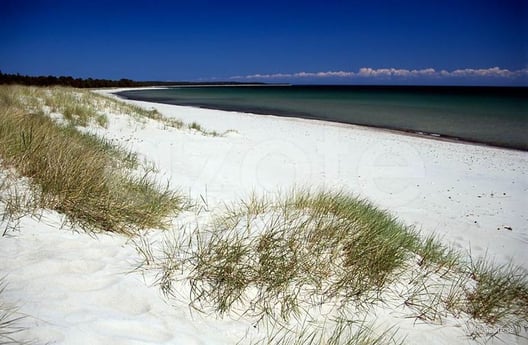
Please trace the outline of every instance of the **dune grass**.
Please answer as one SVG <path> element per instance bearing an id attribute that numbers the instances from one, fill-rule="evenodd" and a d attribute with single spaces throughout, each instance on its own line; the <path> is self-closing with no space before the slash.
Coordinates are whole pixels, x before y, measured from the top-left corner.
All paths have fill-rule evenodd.
<path id="1" fill-rule="evenodd" d="M 345 301 L 354 300 L 357 305 L 364 305 L 376 298 L 386 284 L 390 283 L 409 257 L 409 251 L 400 249 L 416 247 L 418 238 L 387 214 L 378 210 L 365 201 L 339 194 L 321 193 L 315 195 L 300 192 L 276 204 L 254 200 L 230 211 L 216 221 L 215 227 L 198 238 L 197 248 L 190 259 L 194 266 L 190 278 L 195 305 L 206 301 L 215 305 L 220 313 L 228 311 L 239 301 L 248 301 L 258 316 L 279 309 L 279 316 L 286 319 L 300 311 L 302 305 L 299 295 L 308 300 L 316 299 L 322 303 L 334 299 Z M 248 293 L 254 287 L 259 293 L 250 297 Z"/>
<path id="2" fill-rule="evenodd" d="M 140 120 L 146 118 L 152 119 L 158 121 L 166 126 L 178 129 L 182 129 L 186 128 L 194 131 L 206 136 L 217 137 L 221 137 L 235 130 L 228 130 L 223 133 L 218 132 L 214 130 L 207 130 L 201 125 L 194 121 L 188 124 L 179 119 L 164 116 L 155 109 L 148 110 L 136 105 L 115 100 L 100 94 L 94 94 L 102 104 L 104 104 L 107 109 L 111 109 L 116 112 L 128 114 Z"/>
<path id="3" fill-rule="evenodd" d="M 0 344 L 9 345 L 18 345 L 27 344 L 27 342 L 23 342 L 16 339 L 16 335 L 25 329 L 18 325 L 23 318 L 23 316 L 18 316 L 16 308 L 10 305 L 4 301 L 3 296 L 6 287 L 5 277 L 0 278 Z"/>
<path id="4" fill-rule="evenodd" d="M 103 127 L 107 127 L 109 114 L 126 114 L 140 121 L 151 119 L 159 122 L 168 127 L 179 129 L 191 129 L 205 136 L 220 137 L 235 131 L 229 130 L 223 133 L 206 129 L 201 125 L 195 122 L 188 124 L 179 119 L 164 116 L 155 109 L 148 109 L 112 98 L 89 90 L 58 86 L 50 87 L 32 87 L 12 85 L 2 87 L 2 93 L 10 98 L 10 102 L 22 107 L 28 111 L 35 112 L 42 112 L 48 114 L 58 114 L 70 125 L 83 127 L 93 124 Z"/>
<path id="5" fill-rule="evenodd" d="M 399 343 L 402 337 L 389 330 L 373 332 L 369 323 L 376 308 L 403 308 L 407 316 L 424 322 L 442 323 L 445 318 L 460 319 L 460 323 L 470 325 L 468 335 L 477 338 L 501 335 L 479 333 L 479 327 L 508 329 L 510 333 L 519 334 L 528 324 L 528 279 L 521 269 L 510 267 L 496 267 L 483 260 L 472 262 L 432 237 L 423 238 L 415 231 L 399 222 L 387 212 L 380 210 L 365 200 L 340 192 L 312 192 L 305 190 L 295 190 L 285 195 L 271 198 L 254 197 L 226 207 L 207 225 L 178 231 L 178 236 L 172 236 L 164 243 L 161 255 L 156 255 L 151 247 L 142 252 L 149 264 L 159 270 L 158 283 L 167 295 L 178 296 L 178 282 L 188 282 L 190 303 L 195 310 L 222 315 L 246 315 L 258 325 L 264 323 L 269 331 L 266 339 L 259 342 L 268 344 L 371 344 Z M 325 315 L 320 321 L 322 309 Z"/>
<path id="6" fill-rule="evenodd" d="M 71 122 L 66 115 L 66 123 L 61 125 L 38 110 L 34 112 L 26 107 L 28 98 L 21 97 L 21 91 L 8 87 L 1 87 L 0 93 L 0 156 L 4 167 L 13 169 L 21 176 L 29 178 L 33 202 L 40 207 L 56 210 L 66 215 L 71 223 L 84 229 L 100 230 L 130 234 L 136 233 L 137 229 L 163 227 L 167 225 L 168 217 L 181 209 L 184 204 L 184 197 L 157 183 L 147 175 L 139 176 L 128 168 L 135 165 L 134 155 L 121 148 L 116 147 L 93 135 L 82 133 L 75 128 L 81 116 L 77 112 Z"/>
<path id="7" fill-rule="evenodd" d="M 469 272 L 476 285 L 474 289 L 467 292 L 467 304 L 463 309 L 474 318 L 482 320 L 489 324 L 500 324 L 518 328 L 527 326 L 528 318 L 528 278 L 525 271 L 510 264 L 497 267 L 482 259 L 470 264 Z M 519 315 L 524 318 L 523 323 L 516 319 Z"/>
<path id="8" fill-rule="evenodd" d="M 5 107 L 6 101 L 12 106 L 16 106 L 32 113 L 51 113 L 60 114 L 68 124 L 75 126 L 86 126 L 92 123 L 105 127 L 108 121 L 104 107 L 102 107 L 89 91 L 63 87 L 52 87 L 48 88 L 38 87 L 29 87 L 12 85 L 10 86 L 2 86 L 2 92 Z"/>

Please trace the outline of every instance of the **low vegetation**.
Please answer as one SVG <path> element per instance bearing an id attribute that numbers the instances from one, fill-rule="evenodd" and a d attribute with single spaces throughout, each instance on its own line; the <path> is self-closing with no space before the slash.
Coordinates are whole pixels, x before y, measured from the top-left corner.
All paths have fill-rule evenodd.
<path id="1" fill-rule="evenodd" d="M 209 131 L 195 121 L 187 125 L 180 119 L 165 117 L 155 109 L 147 109 L 87 90 L 70 88 L 57 86 L 48 88 L 34 87 L 27 87 L 14 85 L 8 86 L 0 86 L 4 100 L 33 113 L 41 113 L 52 116 L 58 116 L 70 125 L 83 127 L 93 124 L 104 127 L 108 124 L 108 114 L 125 114 L 132 117 L 138 121 L 143 121 L 150 119 L 160 122 L 166 126 L 178 129 L 191 129 L 203 135 L 216 137 L 224 135 L 232 131 L 221 133 L 214 131 Z"/>
<path id="2" fill-rule="evenodd" d="M 331 300 L 339 300 L 344 304 L 351 302 L 363 306 L 373 302 L 386 286 L 393 280 L 409 258 L 410 251 L 405 249 L 417 247 L 418 238 L 385 213 L 379 211 L 367 202 L 339 194 L 322 193 L 315 195 L 307 193 L 298 193 L 276 204 L 254 199 L 238 208 L 231 209 L 216 221 L 214 227 L 198 237 L 196 249 L 189 258 L 192 268 L 190 281 L 194 288 L 193 294 L 195 306 L 206 302 L 214 304 L 220 313 L 228 311 L 241 301 L 248 301 L 257 317 L 278 309 L 278 316 L 286 319 L 302 310 L 302 302 L 298 296 L 325 303 Z M 261 293 L 247 295 L 253 287 Z"/>
<path id="3" fill-rule="evenodd" d="M 102 115 L 87 102 L 80 102 L 77 97 L 87 97 L 72 90 L 60 89 L 50 97 L 38 98 L 37 94 L 50 92 L 42 89 L 3 87 L 0 92 L 0 155 L 4 168 L 13 169 L 20 176 L 28 178 L 30 182 L 29 201 L 23 203 L 58 211 L 66 215 L 71 223 L 87 230 L 100 230 L 130 234 L 140 229 L 166 226 L 168 217 L 183 207 L 184 199 L 178 194 L 158 184 L 146 174 L 139 176 L 130 168 L 137 164 L 134 155 L 95 136 L 78 131 L 75 126 L 93 122 L 103 124 Z M 61 124 L 42 112 L 42 102 L 52 110 L 64 114 Z M 8 216 L 23 212 L 17 207 L 22 204 L 11 200 L 14 196 L 18 200 L 22 198 L 19 193 L 14 195 L 6 203 L 12 206 Z"/>
<path id="4" fill-rule="evenodd" d="M 187 283 L 192 308 L 207 313 L 244 315 L 271 330 L 265 343 L 279 344 L 392 344 L 402 340 L 393 329 L 371 333 L 375 311 L 385 308 L 403 309 L 408 316 L 425 322 L 442 323 L 446 318 L 459 319 L 461 323 L 483 325 L 498 328 L 507 326 L 511 333 L 517 334 L 528 325 L 528 280 L 521 270 L 508 267 L 498 268 L 482 262 L 465 262 L 460 255 L 433 238 L 422 239 L 416 232 L 400 223 L 389 214 L 378 209 L 366 201 L 343 193 L 295 191 L 285 196 L 269 199 L 255 197 L 227 207 L 209 225 L 181 229 L 165 242 L 161 255 L 155 255 L 155 249 L 142 250 L 148 265 L 159 268 L 158 283 L 167 295 L 178 296 L 182 281 Z M 468 335 L 476 338 L 490 336 L 481 328 L 469 326 Z"/>

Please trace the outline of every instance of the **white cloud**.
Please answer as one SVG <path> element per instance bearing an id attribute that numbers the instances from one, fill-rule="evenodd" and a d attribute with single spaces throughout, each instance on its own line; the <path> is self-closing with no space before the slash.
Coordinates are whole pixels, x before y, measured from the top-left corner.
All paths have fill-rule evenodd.
<path id="1" fill-rule="evenodd" d="M 292 74 L 288 74 L 278 73 L 276 74 L 255 74 L 243 76 L 236 76 L 230 78 L 232 79 L 272 79 L 290 78 L 295 76 Z"/>
<path id="2" fill-rule="evenodd" d="M 515 76 L 515 71 L 511 71 L 506 69 L 502 69 L 498 67 L 495 67 L 487 69 L 457 69 L 449 74 L 453 76 L 474 77 L 504 77 L 509 78 Z"/>
<path id="3" fill-rule="evenodd" d="M 437 71 L 433 68 L 420 69 L 407 70 L 409 69 L 385 68 L 374 69 L 367 67 L 362 67 L 357 72 L 347 71 L 306 72 L 288 73 L 262 74 L 257 74 L 231 77 L 231 79 L 238 80 L 266 80 L 273 79 L 277 80 L 284 79 L 321 78 L 321 79 L 328 78 L 383 79 L 408 79 L 425 77 L 432 78 L 499 78 L 503 79 L 528 78 L 528 68 L 517 70 L 511 70 L 495 67 L 484 69 L 473 69 L 469 68 L 450 71 L 444 70 Z"/>
<path id="4" fill-rule="evenodd" d="M 352 77 L 357 74 L 353 72 L 337 71 L 328 71 L 326 72 L 308 72 L 286 73 L 264 74 L 255 74 L 243 76 L 235 76 L 230 79 L 272 79 L 295 78 L 317 78 L 340 77 L 344 78 L 347 77 Z"/>
<path id="5" fill-rule="evenodd" d="M 339 71 L 330 71 L 326 72 L 321 72 L 317 73 L 317 76 L 320 77 L 351 77 L 355 76 L 355 73 L 353 72 Z"/>
<path id="6" fill-rule="evenodd" d="M 365 68 L 360 68 L 359 73 L 358 71 L 357 76 L 364 77 L 407 77 L 428 76 L 435 75 L 436 71 L 431 68 L 419 70 L 398 69 L 392 68 L 383 68 L 379 69 Z"/>

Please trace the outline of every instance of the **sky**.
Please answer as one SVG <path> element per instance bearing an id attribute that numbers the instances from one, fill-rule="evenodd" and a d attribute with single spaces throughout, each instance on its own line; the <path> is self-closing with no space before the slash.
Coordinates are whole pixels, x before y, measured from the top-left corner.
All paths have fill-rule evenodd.
<path id="1" fill-rule="evenodd" d="M 528 0 L 492 0 L 350 1 L 226 0 L 150 1 L 0 0 L 0 70 L 4 73 L 18 73 L 26 75 L 68 75 L 76 77 L 93 78 L 174 81 L 244 81 L 335 84 L 528 85 Z"/>

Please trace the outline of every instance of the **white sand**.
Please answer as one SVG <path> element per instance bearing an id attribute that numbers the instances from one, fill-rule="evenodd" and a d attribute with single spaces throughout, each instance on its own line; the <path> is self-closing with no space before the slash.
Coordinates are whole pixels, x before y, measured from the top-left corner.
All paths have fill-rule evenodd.
<path id="1" fill-rule="evenodd" d="M 512 262 L 528 270 L 528 153 L 524 152 L 421 138 L 355 126 L 305 120 L 129 101 L 150 108 L 157 108 L 162 114 L 189 122 L 195 121 L 207 129 L 216 131 L 237 130 L 222 137 L 208 137 L 194 131 L 173 129 L 151 120 L 139 122 L 124 115 L 111 115 L 108 129 L 93 129 L 97 133 L 124 145 L 155 163 L 161 179 L 189 194 L 196 200 L 206 199 L 210 208 L 245 197 L 253 191 L 260 195 L 300 186 L 342 189 L 365 197 L 426 234 L 436 233 L 446 242 L 477 257 L 486 255 L 498 263 Z M 252 327 L 247 320 L 220 320 L 190 311 L 185 303 L 164 298 L 158 288 L 150 285 L 151 279 L 132 271 L 140 259 L 131 243 L 119 235 L 101 235 L 95 238 L 60 227 L 62 217 L 48 211 L 41 220 L 22 218 L 20 230 L 0 239 L 0 275 L 6 275 L 9 285 L 4 297 L 18 306 L 20 313 L 30 316 L 22 322 L 28 329 L 21 335 L 26 339 L 35 339 L 40 343 L 67 344 L 234 344 Z M 409 344 L 469 344 L 461 327 L 441 325 L 413 325 L 413 320 L 402 319 L 400 326 Z M 521 340 L 505 337 L 507 343 Z"/>

